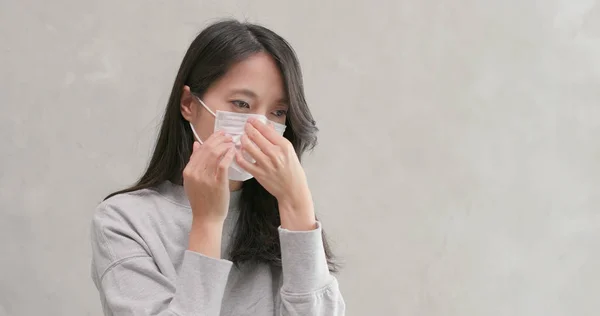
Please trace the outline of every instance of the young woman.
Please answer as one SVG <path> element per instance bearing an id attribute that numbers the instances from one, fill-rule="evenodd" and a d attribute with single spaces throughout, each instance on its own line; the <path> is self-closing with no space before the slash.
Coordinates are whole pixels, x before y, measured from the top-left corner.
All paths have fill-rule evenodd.
<path id="1" fill-rule="evenodd" d="M 156 146 L 147 170 L 135 186 L 112 194 L 97 207 L 92 223 L 92 277 L 99 292 L 105 315 L 344 315 L 345 305 L 336 280 L 331 273 L 336 269 L 330 251 L 314 212 L 312 198 L 300 160 L 301 154 L 316 144 L 316 126 L 305 100 L 300 68 L 294 51 L 283 38 L 261 26 L 233 21 L 224 21 L 209 26 L 196 37 L 185 55 L 173 86 Z"/>

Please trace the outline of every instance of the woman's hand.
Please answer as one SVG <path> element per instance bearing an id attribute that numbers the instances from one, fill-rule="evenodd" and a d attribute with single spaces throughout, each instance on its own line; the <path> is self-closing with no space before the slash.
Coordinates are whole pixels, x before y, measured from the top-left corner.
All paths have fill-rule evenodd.
<path id="1" fill-rule="evenodd" d="M 191 206 L 193 217 L 189 238 L 188 249 L 214 258 L 220 258 L 221 252 L 221 240 L 223 224 L 228 212 L 230 195 L 228 176 L 228 169 L 233 159 L 235 152 L 231 137 L 219 132 L 210 136 L 203 145 L 195 141 L 193 145 L 193 152 L 183 172 L 183 182 L 185 191 Z"/>
<path id="2" fill-rule="evenodd" d="M 260 121 L 255 119 L 249 119 L 245 129 L 246 134 L 242 135 L 242 150 L 249 154 L 257 162 L 253 164 L 244 159 L 241 152 L 236 152 L 236 160 L 239 165 L 255 177 L 260 184 L 278 200 L 282 227 L 291 230 L 311 230 L 316 228 L 316 222 L 312 197 L 307 182 L 305 173 L 300 163 L 292 144 L 273 129 Z"/>
<path id="3" fill-rule="evenodd" d="M 194 142 L 192 154 L 188 163 L 183 171 L 183 183 L 194 217 L 202 218 L 204 220 L 213 222 L 224 221 L 227 214 L 230 194 L 228 183 L 228 169 L 233 159 L 235 152 L 231 137 L 225 135 L 221 132 L 213 133 L 201 146 L 199 142 Z"/>

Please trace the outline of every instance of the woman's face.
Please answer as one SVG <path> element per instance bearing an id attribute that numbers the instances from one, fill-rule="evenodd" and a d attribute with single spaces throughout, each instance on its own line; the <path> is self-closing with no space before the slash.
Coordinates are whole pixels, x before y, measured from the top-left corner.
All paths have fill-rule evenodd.
<path id="1" fill-rule="evenodd" d="M 270 120 L 281 124 L 285 124 L 288 107 L 284 85 L 279 69 L 271 56 L 265 53 L 258 53 L 232 66 L 226 74 L 210 86 L 201 100 L 214 112 L 223 111 L 264 115 Z M 213 132 L 215 120 L 211 113 L 206 110 L 191 93 L 189 86 L 184 86 L 181 102 L 181 112 L 184 118 L 192 123 L 202 140 L 207 139 Z"/>

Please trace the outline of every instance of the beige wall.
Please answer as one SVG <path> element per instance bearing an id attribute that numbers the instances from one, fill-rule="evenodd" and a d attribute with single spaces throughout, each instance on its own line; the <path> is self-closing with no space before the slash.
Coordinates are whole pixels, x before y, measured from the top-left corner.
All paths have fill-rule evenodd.
<path id="1" fill-rule="evenodd" d="M 146 163 L 177 67 L 189 42 L 200 29 L 215 18 L 233 16 L 264 24 L 286 37 L 297 50 L 303 66 L 308 97 L 321 131 L 319 148 L 305 161 L 318 209 L 346 267 L 339 277 L 350 315 L 597 315 L 600 311 L 600 165 L 600 1 L 588 0 L 537 0 L 259 1 L 66 1 L 1 0 L 0 5 L 0 239 L 0 315 L 101 315 L 97 293 L 89 278 L 88 221 L 102 196 L 135 180 Z"/>

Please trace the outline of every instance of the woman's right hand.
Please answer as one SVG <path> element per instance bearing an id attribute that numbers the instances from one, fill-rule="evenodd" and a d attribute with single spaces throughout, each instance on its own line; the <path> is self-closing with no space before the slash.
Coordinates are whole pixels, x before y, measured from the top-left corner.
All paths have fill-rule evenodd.
<path id="1" fill-rule="evenodd" d="M 183 171 L 183 185 L 190 204 L 195 222 L 212 223 L 223 223 L 228 211 L 230 195 L 228 176 L 228 169 L 235 155 L 235 151 L 231 137 L 225 135 L 221 132 L 216 132 L 209 137 L 201 146 L 199 142 L 195 141 L 193 145 L 193 151 L 188 163 Z"/>

